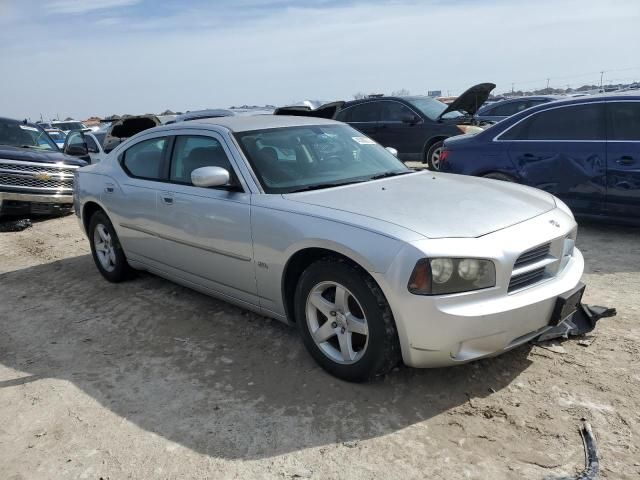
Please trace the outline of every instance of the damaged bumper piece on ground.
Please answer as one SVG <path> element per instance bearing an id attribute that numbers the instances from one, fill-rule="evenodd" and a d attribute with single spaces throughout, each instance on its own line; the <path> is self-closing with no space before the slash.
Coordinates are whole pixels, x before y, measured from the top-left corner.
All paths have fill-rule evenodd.
<path id="1" fill-rule="evenodd" d="M 581 303 L 575 312 L 564 321 L 552 329 L 545 332 L 534 340 L 537 342 L 542 342 L 559 338 L 567 338 L 570 336 L 580 336 L 592 331 L 595 327 L 598 320 L 602 318 L 612 317 L 616 315 L 616 309 L 607 307 L 597 306 L 592 306 Z"/>

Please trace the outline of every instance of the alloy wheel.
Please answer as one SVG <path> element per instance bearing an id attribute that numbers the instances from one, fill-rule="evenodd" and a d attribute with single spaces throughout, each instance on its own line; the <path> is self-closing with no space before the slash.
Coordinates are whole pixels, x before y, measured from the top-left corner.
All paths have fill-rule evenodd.
<path id="1" fill-rule="evenodd" d="M 111 272 L 115 270 L 116 266 L 116 254 L 112 238 L 105 225 L 100 223 L 96 225 L 93 234 L 94 246 L 96 254 L 101 265 L 106 271 Z"/>
<path id="2" fill-rule="evenodd" d="M 361 359 L 367 349 L 369 333 L 366 316 L 357 298 L 341 284 L 331 281 L 325 281 L 318 284 L 311 289 L 306 302 L 306 321 L 313 340 L 323 354 L 333 361 L 340 364 L 352 364 Z"/>

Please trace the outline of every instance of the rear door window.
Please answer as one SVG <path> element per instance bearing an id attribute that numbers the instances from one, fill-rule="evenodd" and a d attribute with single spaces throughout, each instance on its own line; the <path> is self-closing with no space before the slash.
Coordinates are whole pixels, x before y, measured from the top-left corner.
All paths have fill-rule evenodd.
<path id="1" fill-rule="evenodd" d="M 607 104 L 608 117 L 608 140 L 621 141 L 636 141 L 640 140 L 640 102 L 611 102 Z"/>
<path id="2" fill-rule="evenodd" d="M 143 179 L 154 180 L 166 180 L 164 157 L 168 142 L 167 137 L 161 137 L 143 141 L 136 144 L 131 147 L 124 152 L 122 160 L 122 164 L 125 170 L 130 176 Z"/>
<path id="3" fill-rule="evenodd" d="M 359 122 L 363 123 L 368 122 L 377 122 L 380 118 L 381 111 L 380 102 L 366 102 L 368 103 L 357 104 L 342 111 L 338 116 L 341 121 L 357 123 Z"/>
<path id="4" fill-rule="evenodd" d="M 605 140 L 604 103 L 589 103 L 586 104 L 555 108 L 539 112 L 523 120 L 502 134 L 498 140 L 561 140 L 576 141 Z"/>

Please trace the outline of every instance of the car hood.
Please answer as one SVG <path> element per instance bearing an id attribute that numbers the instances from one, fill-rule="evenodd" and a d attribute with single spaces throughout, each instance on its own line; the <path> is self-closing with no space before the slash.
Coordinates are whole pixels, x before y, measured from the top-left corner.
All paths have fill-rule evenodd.
<path id="1" fill-rule="evenodd" d="M 463 93 L 455 100 L 440 114 L 439 118 L 452 111 L 460 111 L 465 112 L 472 116 L 475 115 L 480 108 L 487 100 L 492 90 L 495 89 L 496 85 L 492 83 L 483 83 L 472 86 Z"/>
<path id="2" fill-rule="evenodd" d="M 61 162 L 68 165 L 85 166 L 87 163 L 82 160 L 66 155 L 59 151 L 53 151 L 45 152 L 36 150 L 3 145 L 0 145 L 0 158 L 4 159 L 45 163 L 59 163 Z"/>
<path id="3" fill-rule="evenodd" d="M 538 216 L 556 207 L 553 196 L 543 191 L 511 183 L 488 179 L 429 172 L 422 172 L 375 181 L 315 191 L 287 194 L 283 196 L 287 200 L 351 213 L 359 216 L 372 218 L 411 230 L 428 238 L 465 238 L 482 236 Z"/>

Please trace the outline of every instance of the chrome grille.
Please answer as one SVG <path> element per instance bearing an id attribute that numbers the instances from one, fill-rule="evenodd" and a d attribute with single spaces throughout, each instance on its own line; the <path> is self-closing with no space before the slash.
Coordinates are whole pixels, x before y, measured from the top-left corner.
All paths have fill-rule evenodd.
<path id="1" fill-rule="evenodd" d="M 4 186 L 33 188 L 44 189 L 66 189 L 71 191 L 73 188 L 73 178 L 67 179 L 51 178 L 48 180 L 41 180 L 31 176 L 17 176 L 0 174 L 0 185 Z"/>
<path id="2" fill-rule="evenodd" d="M 0 170 L 8 173 L 7 171 L 23 172 L 46 173 L 58 175 L 61 174 L 73 174 L 73 167 L 67 166 L 57 166 L 37 164 L 31 163 L 32 164 L 20 163 L 10 163 L 0 160 Z"/>
<path id="3" fill-rule="evenodd" d="M 47 164 L 6 159 L 0 159 L 0 188 L 4 187 L 11 190 L 25 190 L 37 193 L 70 193 L 73 191 L 74 179 L 74 171 L 79 167 L 60 164 Z"/>
<path id="4" fill-rule="evenodd" d="M 552 244 L 549 243 L 539 246 L 525 252 L 519 256 L 514 265 L 514 269 L 527 265 L 535 263 L 545 258 L 549 253 L 551 245 Z"/>
<path id="5" fill-rule="evenodd" d="M 532 285 L 541 281 L 545 278 L 546 267 L 541 267 L 533 270 L 516 275 L 512 276 L 509 284 L 508 291 L 509 292 L 523 288 Z"/>

